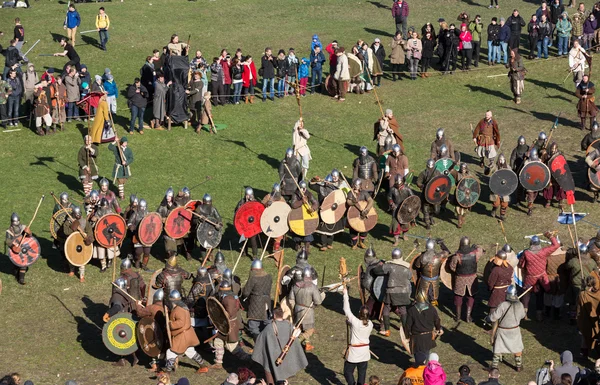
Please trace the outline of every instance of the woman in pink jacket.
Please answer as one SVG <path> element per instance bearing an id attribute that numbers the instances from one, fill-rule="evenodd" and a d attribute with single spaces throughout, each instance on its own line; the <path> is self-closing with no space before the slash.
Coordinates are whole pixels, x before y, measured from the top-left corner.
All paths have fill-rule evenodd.
<path id="1" fill-rule="evenodd" d="M 428 361 L 423 373 L 424 385 L 445 385 L 446 381 L 446 374 L 444 370 L 439 362 L 439 356 L 435 353 L 430 353 Z"/>
<path id="2" fill-rule="evenodd" d="M 459 36 L 459 44 L 458 49 L 461 55 L 461 66 L 462 70 L 469 70 L 471 62 L 472 56 L 472 36 L 465 23 L 461 24 L 461 30 Z M 466 68 L 465 65 L 465 56 L 466 58 Z"/>

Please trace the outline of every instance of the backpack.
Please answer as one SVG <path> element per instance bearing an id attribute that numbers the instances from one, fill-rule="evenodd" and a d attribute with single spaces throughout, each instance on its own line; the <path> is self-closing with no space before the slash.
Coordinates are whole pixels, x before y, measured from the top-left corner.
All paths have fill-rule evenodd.
<path id="1" fill-rule="evenodd" d="M 551 378 L 549 368 L 545 367 L 542 367 L 536 371 L 536 384 L 539 385 L 545 385 L 550 383 L 551 382 Z"/>

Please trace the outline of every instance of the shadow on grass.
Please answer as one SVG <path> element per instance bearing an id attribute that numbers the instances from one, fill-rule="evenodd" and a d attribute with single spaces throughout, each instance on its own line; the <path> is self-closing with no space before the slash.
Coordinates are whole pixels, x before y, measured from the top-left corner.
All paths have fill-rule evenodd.
<path id="1" fill-rule="evenodd" d="M 258 154 L 258 159 L 263 161 L 267 163 L 270 167 L 276 170 L 278 170 L 280 163 L 281 162 L 277 159 L 269 156 L 270 155 L 264 154 Z"/>
<path id="2" fill-rule="evenodd" d="M 389 6 L 385 5 L 378 1 L 367 1 L 367 3 L 369 3 L 378 8 L 381 9 L 391 10 L 391 8 Z"/>
<path id="3" fill-rule="evenodd" d="M 378 36 L 388 37 L 392 37 L 394 36 L 393 34 L 386 31 L 364 27 L 366 28 L 362 28 L 366 31 L 365 32 Z"/>
<path id="4" fill-rule="evenodd" d="M 532 78 L 528 78 L 527 77 L 526 82 L 530 82 L 537 86 L 541 87 L 545 89 L 551 89 L 568 94 L 569 95 L 574 95 L 574 92 L 570 90 L 565 88 L 562 84 L 545 81 Z"/>
<path id="5" fill-rule="evenodd" d="M 544 112 L 536 111 L 529 111 L 536 119 L 547 121 L 551 123 L 548 128 L 548 131 L 554 123 L 557 117 L 557 114 L 548 113 Z M 580 124 L 579 122 L 573 121 L 566 118 L 562 116 L 558 120 L 559 126 L 563 126 L 570 127 L 579 128 Z"/>
<path id="6" fill-rule="evenodd" d="M 509 101 L 513 100 L 513 98 L 507 94 L 503 92 L 489 89 L 487 88 L 468 84 L 464 86 L 468 88 L 469 88 L 471 92 L 479 92 L 505 100 Z"/>

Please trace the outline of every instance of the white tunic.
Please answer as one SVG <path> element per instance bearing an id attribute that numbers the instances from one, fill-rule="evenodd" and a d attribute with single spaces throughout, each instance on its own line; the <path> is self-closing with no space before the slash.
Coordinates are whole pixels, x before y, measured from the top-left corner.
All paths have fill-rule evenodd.
<path id="1" fill-rule="evenodd" d="M 344 311 L 347 318 L 347 321 L 350 326 L 350 331 L 351 335 L 350 340 L 350 344 L 346 361 L 353 363 L 358 363 L 368 361 L 370 360 L 369 340 L 373 325 L 371 321 L 365 326 L 362 321 L 353 315 L 350 308 L 348 295 L 344 293 Z M 359 347 L 355 345 L 366 345 Z"/>

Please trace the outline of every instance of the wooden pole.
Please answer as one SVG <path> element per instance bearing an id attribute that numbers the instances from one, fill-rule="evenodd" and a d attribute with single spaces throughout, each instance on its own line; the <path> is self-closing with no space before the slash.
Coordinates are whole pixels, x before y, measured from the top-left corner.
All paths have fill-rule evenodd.
<path id="1" fill-rule="evenodd" d="M 68 218 L 73 222 L 75 221 L 73 218 L 66 209 L 60 202 L 53 192 L 50 193 L 54 199 L 59 205 L 62 209 L 65 209 L 65 212 Z M 87 235 L 83 229 L 82 230 L 79 224 L 77 229 L 83 237 L 83 238 L 87 238 Z"/>
<path id="2" fill-rule="evenodd" d="M 171 348 L 172 346 L 172 336 L 171 329 L 169 323 L 169 313 L 167 305 L 164 305 L 164 311 L 166 322 L 166 327 L 168 339 L 170 346 Z"/>
<path id="3" fill-rule="evenodd" d="M 273 307 L 276 307 L 278 303 L 279 299 L 280 284 L 284 257 L 284 250 L 281 250 L 281 258 L 279 259 L 278 266 L 278 272 L 277 277 L 275 294 Z"/>
<path id="4" fill-rule="evenodd" d="M 246 247 L 247 243 L 249 239 L 247 238 L 246 238 L 236 262 L 233 269 L 232 270 L 232 277 L 238 265 L 242 255 Z"/>
<path id="5" fill-rule="evenodd" d="M 567 224 L 568 229 L 570 237 L 571 238 L 573 247 L 577 247 L 569 224 Z"/>
<path id="6" fill-rule="evenodd" d="M 31 226 L 36 217 L 41 204 L 45 198 L 45 195 L 42 195 L 34 213 L 34 214 L 27 227 L 29 230 Z M 25 236 L 24 235 L 21 239 L 21 240 L 19 243 L 19 247 L 21 247 L 23 242 L 25 238 Z"/>
<path id="7" fill-rule="evenodd" d="M 209 248 L 206 254 L 201 266 L 204 267 L 213 249 L 212 247 L 210 248 Z"/>
<path id="8" fill-rule="evenodd" d="M 582 281 L 585 279 L 584 274 L 582 263 L 580 250 L 577 244 L 574 245 L 575 249 L 576 247 L 579 262 L 580 266 L 581 275 Z M 575 239 L 579 239 L 577 231 L 574 208 L 574 204 L 571 204 L 571 212 L 573 223 L 575 235 Z"/>
<path id="9" fill-rule="evenodd" d="M 268 236 L 268 238 L 264 246 L 263 252 L 262 252 L 260 260 L 262 261 L 265 255 L 267 247 L 268 247 L 269 242 L 271 238 L 271 236 Z"/>

